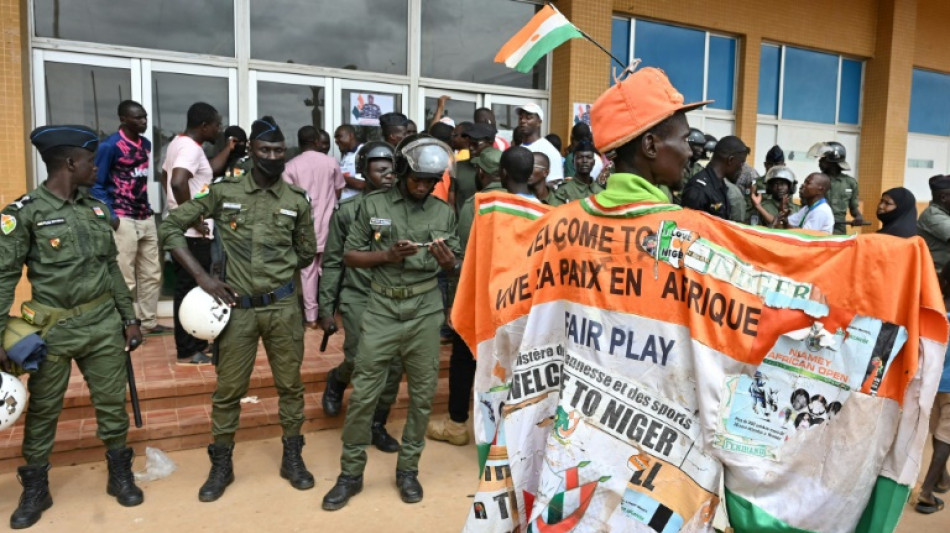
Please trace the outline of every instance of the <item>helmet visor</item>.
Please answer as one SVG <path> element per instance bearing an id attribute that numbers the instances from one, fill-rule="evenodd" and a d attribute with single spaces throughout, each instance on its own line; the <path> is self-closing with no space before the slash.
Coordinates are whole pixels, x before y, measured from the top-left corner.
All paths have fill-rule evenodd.
<path id="1" fill-rule="evenodd" d="M 440 141 L 430 138 L 420 138 L 404 147 L 402 151 L 412 172 L 421 178 L 440 178 L 447 169 L 454 177 L 455 163 L 454 155 L 449 147 Z"/>

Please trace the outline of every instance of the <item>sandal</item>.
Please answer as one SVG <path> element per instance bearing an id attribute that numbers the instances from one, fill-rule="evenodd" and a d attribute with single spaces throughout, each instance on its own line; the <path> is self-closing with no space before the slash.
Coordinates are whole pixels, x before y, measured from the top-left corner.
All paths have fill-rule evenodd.
<path id="1" fill-rule="evenodd" d="M 943 510 L 944 506 L 944 503 L 941 499 L 934 496 L 934 503 L 927 503 L 919 500 L 915 507 L 916 511 L 923 514 L 931 514 Z"/>

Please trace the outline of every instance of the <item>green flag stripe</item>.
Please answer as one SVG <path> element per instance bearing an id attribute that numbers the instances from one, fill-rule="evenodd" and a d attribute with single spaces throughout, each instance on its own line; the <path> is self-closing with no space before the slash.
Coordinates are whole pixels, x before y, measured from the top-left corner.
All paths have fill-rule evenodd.
<path id="1" fill-rule="evenodd" d="M 517 64 L 514 69 L 523 73 L 529 73 L 537 61 L 561 44 L 570 39 L 583 37 L 579 31 L 571 25 L 567 25 L 558 28 L 552 31 L 539 40 L 525 55 Z"/>
<path id="2" fill-rule="evenodd" d="M 911 490 L 908 486 L 899 484 L 894 480 L 879 475 L 869 501 L 854 533 L 890 532 L 894 531 L 903 512 Z"/>
<path id="3" fill-rule="evenodd" d="M 774 517 L 765 511 L 759 508 L 749 501 L 725 488 L 725 498 L 730 524 L 737 533 L 815 533 L 811 531 L 793 527 Z"/>

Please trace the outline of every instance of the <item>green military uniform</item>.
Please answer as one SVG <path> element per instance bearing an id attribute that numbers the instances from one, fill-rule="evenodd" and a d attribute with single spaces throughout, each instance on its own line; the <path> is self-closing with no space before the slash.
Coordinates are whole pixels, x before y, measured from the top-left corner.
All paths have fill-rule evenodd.
<path id="1" fill-rule="evenodd" d="M 477 190 L 477 169 L 471 159 L 457 162 L 455 168 L 455 204 L 456 212 L 461 209 L 462 204 L 469 198 L 473 197 Z"/>
<path id="2" fill-rule="evenodd" d="M 369 270 L 356 268 L 344 268 L 343 260 L 344 246 L 348 234 L 366 194 L 359 194 L 343 200 L 330 218 L 326 244 L 324 250 L 321 280 L 319 290 L 319 309 L 320 319 L 331 315 L 338 308 L 343 318 L 344 338 L 344 360 L 336 367 L 335 378 L 346 385 L 350 382 L 358 352 L 362 321 L 370 295 L 371 279 Z M 396 398 L 402 373 L 401 361 L 395 357 L 390 367 L 387 381 L 379 400 L 377 408 L 389 411 Z"/>
<path id="3" fill-rule="evenodd" d="M 781 202 L 776 200 L 770 195 L 762 199 L 760 204 L 765 211 L 772 217 L 776 217 L 781 210 Z M 787 204 L 787 208 L 789 209 L 789 214 L 793 214 L 799 211 L 800 207 L 790 200 Z M 757 224 L 763 226 L 767 226 L 766 221 L 761 217 L 759 217 Z M 757 211 L 753 212 L 753 216 L 759 215 Z"/>
<path id="4" fill-rule="evenodd" d="M 72 200 L 64 200 L 51 192 L 44 184 L 2 211 L 0 230 L 0 336 L 4 329 L 24 263 L 34 299 L 20 307 L 24 317 L 43 328 L 49 354 L 28 381 L 29 397 L 22 454 L 29 465 L 47 465 L 53 447 L 57 424 L 74 358 L 88 385 L 97 420 L 97 435 L 111 451 L 124 448 L 129 424 L 125 404 L 127 378 L 123 321 L 136 319 L 132 299 L 116 261 L 117 250 L 114 242 L 109 208 L 80 188 Z"/>
<path id="5" fill-rule="evenodd" d="M 834 234 L 842 235 L 847 233 L 846 217 L 849 209 L 853 211 L 858 209 L 859 205 L 858 196 L 858 185 L 857 181 L 854 177 L 844 174 L 842 174 L 837 177 L 831 178 L 831 185 L 829 190 L 826 195 L 827 200 L 833 212 L 835 220 L 834 230 Z"/>
<path id="6" fill-rule="evenodd" d="M 397 471 L 417 471 L 419 459 L 425 444 L 425 433 L 431 411 L 431 404 L 438 378 L 439 356 L 439 328 L 443 320 L 443 302 L 436 280 L 440 267 L 428 249 L 420 248 L 418 252 L 399 263 L 383 264 L 370 269 L 372 290 L 363 320 L 359 352 L 351 382 L 353 387 L 343 432 L 342 473 L 349 476 L 361 476 L 367 459 L 364 448 L 371 442 L 371 418 L 384 385 L 391 359 L 400 358 L 407 376 L 410 402 L 408 417 L 404 428 L 396 467 Z M 460 253 L 455 212 L 448 204 L 430 195 L 421 204 L 405 198 L 398 183 L 390 190 L 371 193 L 365 197 L 345 243 L 345 251 L 386 251 L 398 240 L 407 239 L 421 244 L 443 239 L 457 257 Z"/>
<path id="7" fill-rule="evenodd" d="M 735 222 L 748 223 L 745 199 L 741 189 L 735 184 L 728 179 L 724 179 L 726 187 L 727 198 L 729 203 L 729 215 L 728 219 Z"/>
<path id="8" fill-rule="evenodd" d="M 549 187 L 548 196 L 544 200 L 540 200 L 543 204 L 555 207 L 559 206 L 564 204 L 564 202 L 558 198 L 557 198 L 555 194 L 556 190 Z"/>
<path id="9" fill-rule="evenodd" d="M 255 183 L 252 171 L 240 177 L 218 178 L 207 195 L 195 198 L 172 211 L 159 228 L 164 250 L 186 248 L 184 231 L 201 218 L 213 218 L 227 257 L 227 283 L 240 296 L 226 328 L 219 337 L 220 353 L 217 365 L 217 386 L 212 398 L 212 432 L 216 444 L 231 444 L 239 425 L 240 401 L 247 391 L 257 352 L 258 340 L 262 338 L 279 396 L 279 415 L 285 438 L 298 435 L 304 420 L 304 388 L 300 375 L 303 352 L 303 328 L 300 304 L 294 294 L 293 278 L 297 270 L 312 263 L 317 252 L 311 208 L 305 192 L 280 180 L 265 190 Z"/>
<path id="10" fill-rule="evenodd" d="M 950 213 L 944 207 L 932 202 L 922 213 L 917 222 L 918 235 L 924 239 L 929 249 L 938 273 L 950 262 Z"/>
<path id="11" fill-rule="evenodd" d="M 588 184 L 582 182 L 576 178 L 567 181 L 560 185 L 553 195 L 563 204 L 589 197 L 604 190 L 604 188 L 594 179 Z"/>

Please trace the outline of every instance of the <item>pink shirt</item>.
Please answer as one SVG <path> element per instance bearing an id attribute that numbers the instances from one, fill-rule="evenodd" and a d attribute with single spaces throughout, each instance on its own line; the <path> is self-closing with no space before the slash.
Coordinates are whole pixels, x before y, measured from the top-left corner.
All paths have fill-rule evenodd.
<path id="1" fill-rule="evenodd" d="M 310 197 L 317 240 L 317 253 L 322 253 L 326 244 L 329 221 L 334 209 L 338 202 L 337 192 L 343 189 L 346 185 L 339 165 L 334 158 L 322 153 L 312 150 L 308 150 L 299 154 L 286 164 L 283 179 L 287 182 L 305 190 Z"/>
<path id="2" fill-rule="evenodd" d="M 181 168 L 187 170 L 192 174 L 192 178 L 188 181 L 191 198 L 207 194 L 213 178 L 213 174 L 210 163 L 201 146 L 191 138 L 182 134 L 174 138 L 168 146 L 162 168 L 167 176 L 166 200 L 169 211 L 179 206 L 172 191 L 172 177 L 174 168 Z M 185 237 L 202 237 L 202 233 L 190 227 L 185 233 Z M 205 237 L 213 239 L 213 220 L 209 218 L 204 221 L 212 231 Z"/>

